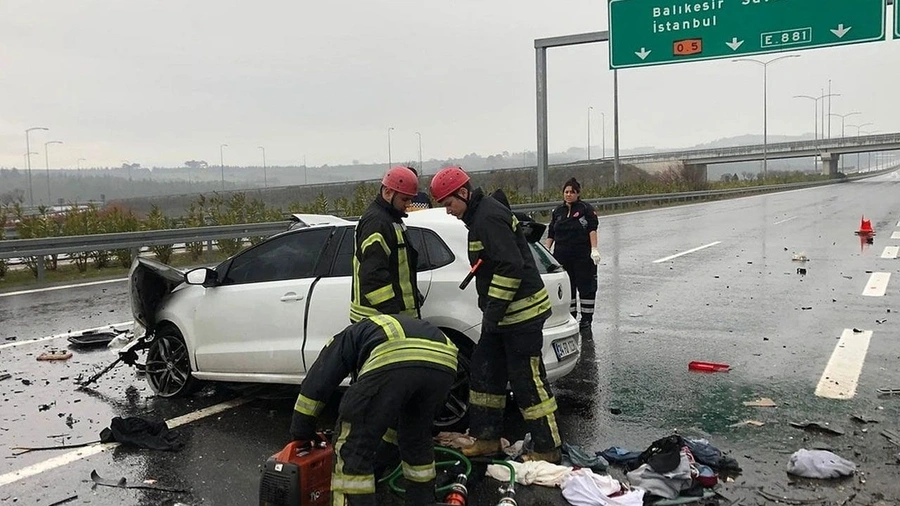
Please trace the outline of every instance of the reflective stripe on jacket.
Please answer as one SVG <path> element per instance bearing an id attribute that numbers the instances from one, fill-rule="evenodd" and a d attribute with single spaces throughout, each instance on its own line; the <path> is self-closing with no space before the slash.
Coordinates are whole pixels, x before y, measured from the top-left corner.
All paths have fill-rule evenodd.
<path id="1" fill-rule="evenodd" d="M 419 316 L 416 277 L 417 253 L 410 243 L 402 219 L 406 215 L 395 209 L 379 196 L 368 208 L 361 218 L 355 230 L 354 256 L 351 263 L 353 273 L 350 312 L 350 322 L 357 322 L 364 318 L 381 314 L 404 314 L 415 317 Z"/>
<path id="2" fill-rule="evenodd" d="M 509 209 L 492 197 L 486 196 L 479 187 L 472 192 L 463 220 L 469 229 L 469 261 L 472 266 L 481 258 L 484 262 L 475 275 L 478 303 L 488 321 L 507 327 L 530 322 L 548 317 L 551 307 L 550 300 L 534 261 L 533 255 L 516 218 Z"/>

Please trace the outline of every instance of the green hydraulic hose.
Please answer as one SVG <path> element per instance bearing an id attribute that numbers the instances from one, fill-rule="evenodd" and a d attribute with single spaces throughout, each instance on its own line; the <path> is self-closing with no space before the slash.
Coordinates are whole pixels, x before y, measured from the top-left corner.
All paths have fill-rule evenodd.
<path id="1" fill-rule="evenodd" d="M 456 465 L 459 461 L 465 465 L 465 474 L 467 478 L 471 476 L 472 466 L 470 460 L 460 452 L 450 448 L 442 447 L 435 447 L 435 452 L 447 454 L 455 458 L 455 460 L 451 460 L 437 461 L 435 464 L 436 468 L 449 467 Z M 386 477 L 379 480 L 379 483 L 387 482 L 392 491 L 399 494 L 405 493 L 405 489 L 396 484 L 396 480 L 402 476 L 402 465 L 398 465 L 392 473 Z M 453 482 L 440 488 L 436 489 L 436 493 L 442 493 L 447 492 L 453 487 Z"/>

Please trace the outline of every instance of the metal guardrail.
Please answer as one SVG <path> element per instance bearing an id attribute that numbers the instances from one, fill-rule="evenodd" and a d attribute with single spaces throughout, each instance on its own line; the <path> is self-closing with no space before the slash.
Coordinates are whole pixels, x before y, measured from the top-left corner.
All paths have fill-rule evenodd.
<path id="1" fill-rule="evenodd" d="M 29 239 L 0 240 L 0 259 L 28 257 L 38 257 L 38 279 L 43 280 L 43 256 L 108 250 L 135 249 L 148 246 L 210 241 L 271 235 L 288 230 L 291 221 L 274 222 L 145 231 Z M 662 203 L 722 197 L 729 197 L 826 185 L 872 176 L 886 171 L 879 171 L 840 179 L 729 189 L 586 199 L 592 205 L 602 207 L 613 207 L 645 203 Z M 560 202 L 541 202 L 543 203 L 519 204 L 511 206 L 514 211 L 529 213 L 552 211 Z"/>

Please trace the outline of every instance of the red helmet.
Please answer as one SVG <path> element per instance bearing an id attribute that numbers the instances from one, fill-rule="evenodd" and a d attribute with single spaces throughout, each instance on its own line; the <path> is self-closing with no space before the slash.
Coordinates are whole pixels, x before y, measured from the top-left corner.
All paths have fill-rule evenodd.
<path id="1" fill-rule="evenodd" d="M 432 196 L 435 200 L 439 202 L 454 193 L 465 185 L 470 179 L 467 173 L 459 166 L 451 166 L 440 170 L 431 180 L 430 188 Z"/>
<path id="2" fill-rule="evenodd" d="M 418 192 L 418 179 L 414 172 L 407 167 L 402 166 L 398 166 L 390 169 L 385 175 L 381 184 L 389 189 L 408 196 L 415 196 Z"/>

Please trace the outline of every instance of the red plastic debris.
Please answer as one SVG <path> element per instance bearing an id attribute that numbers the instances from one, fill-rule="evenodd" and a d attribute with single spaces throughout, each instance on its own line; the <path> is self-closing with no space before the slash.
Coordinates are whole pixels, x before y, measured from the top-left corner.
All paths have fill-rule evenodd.
<path id="1" fill-rule="evenodd" d="M 730 370 L 730 366 L 727 364 L 709 362 L 697 361 L 693 361 L 689 363 L 688 367 L 690 371 L 701 372 L 727 372 Z"/>

